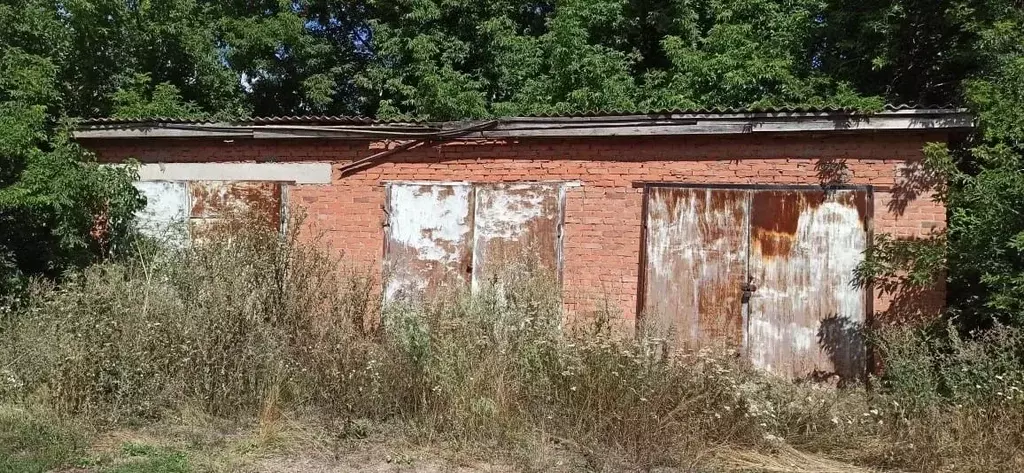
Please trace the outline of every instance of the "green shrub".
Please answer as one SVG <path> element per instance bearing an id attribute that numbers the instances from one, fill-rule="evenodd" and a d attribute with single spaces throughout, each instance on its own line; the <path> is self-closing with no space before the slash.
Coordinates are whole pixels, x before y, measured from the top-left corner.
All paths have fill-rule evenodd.
<path id="1" fill-rule="evenodd" d="M 885 365 L 885 372 L 881 380 L 883 392 L 893 398 L 902 399 L 904 409 L 924 409 L 941 404 L 950 404 L 978 406 L 993 406 L 1006 403 L 1024 405 L 1024 329 L 998 325 L 990 329 L 977 332 L 968 337 L 961 335 L 952 323 L 943 327 L 922 329 L 893 327 L 882 330 L 875 337 Z"/>

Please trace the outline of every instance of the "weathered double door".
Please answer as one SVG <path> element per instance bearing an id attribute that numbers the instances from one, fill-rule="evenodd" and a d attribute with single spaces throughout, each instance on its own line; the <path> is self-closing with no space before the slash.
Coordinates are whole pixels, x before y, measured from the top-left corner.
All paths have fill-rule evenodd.
<path id="1" fill-rule="evenodd" d="M 694 347 L 723 344 L 735 347 L 759 368 L 788 377 L 824 376 L 861 377 L 865 369 L 865 350 L 860 331 L 870 305 L 865 289 L 852 284 L 854 271 L 868 245 L 871 196 L 868 189 L 842 189 L 825 191 L 819 187 L 734 188 L 651 185 L 646 189 L 645 246 L 641 309 L 641 329 L 671 339 L 677 346 Z"/>
<path id="2" fill-rule="evenodd" d="M 521 269 L 550 271 L 557 276 L 561 272 L 562 230 L 565 196 L 563 183 L 455 183 L 395 182 L 387 185 L 385 256 L 385 299 L 389 301 L 428 296 L 446 288 L 470 287 L 475 290 L 486 285 L 514 265 L 527 266 Z"/>

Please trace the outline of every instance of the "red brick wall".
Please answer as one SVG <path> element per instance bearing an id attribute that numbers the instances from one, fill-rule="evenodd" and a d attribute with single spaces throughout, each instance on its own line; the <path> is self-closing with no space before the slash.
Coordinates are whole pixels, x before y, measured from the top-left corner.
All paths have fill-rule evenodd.
<path id="1" fill-rule="evenodd" d="M 710 136 L 459 142 L 422 147 L 393 155 L 384 162 L 347 176 L 341 176 L 338 167 L 383 149 L 387 144 L 321 140 L 92 140 L 82 143 L 106 162 L 132 157 L 145 162 L 248 161 L 331 161 L 335 167 L 331 185 L 299 185 L 291 190 L 291 202 L 307 209 L 309 225 L 325 235 L 327 244 L 344 252 L 351 261 L 370 265 L 379 264 L 383 245 L 384 182 L 394 180 L 495 182 L 529 180 L 575 180 L 583 184 L 567 193 L 564 248 L 566 289 L 569 300 L 594 299 L 609 301 L 632 319 L 636 305 L 641 219 L 641 190 L 633 185 L 639 181 L 736 184 L 820 184 L 822 163 L 844 162 L 850 183 L 875 185 L 874 230 L 904 237 L 924 235 L 945 225 L 945 207 L 932 201 L 927 193 L 911 200 L 898 197 L 902 170 L 922 157 L 921 148 L 928 141 L 945 141 L 945 135 L 934 133 L 834 134 Z M 941 306 L 941 290 L 917 298 L 933 309 Z M 875 311 L 887 309 L 887 301 L 876 296 Z"/>

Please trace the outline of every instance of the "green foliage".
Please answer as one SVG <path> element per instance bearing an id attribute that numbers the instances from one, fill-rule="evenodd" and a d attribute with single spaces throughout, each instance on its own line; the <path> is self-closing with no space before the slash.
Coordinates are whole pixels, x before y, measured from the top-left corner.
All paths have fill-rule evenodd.
<path id="1" fill-rule="evenodd" d="M 872 285 L 884 294 L 891 295 L 910 286 L 914 288 L 928 288 L 939 282 L 946 264 L 946 241 L 942 235 L 926 239 L 898 239 L 884 233 L 876 236 L 870 248 L 866 251 L 864 260 L 855 270 L 855 280 L 857 284 L 864 287 Z"/>
<path id="2" fill-rule="evenodd" d="M 967 328 L 986 327 L 995 322 L 1024 327 L 1024 216 L 1020 204 L 1024 199 L 1024 61 L 1024 12 L 1018 9 L 1015 14 L 1006 16 L 979 33 L 979 46 L 985 47 L 993 65 L 988 70 L 966 83 L 966 97 L 977 114 L 979 129 L 972 148 L 958 153 L 957 170 L 951 174 L 947 203 L 949 210 L 949 249 L 951 290 L 958 296 L 951 302 L 955 313 Z"/>
<path id="3" fill-rule="evenodd" d="M 692 13 L 683 13 L 677 27 L 662 39 L 661 43 L 670 67 L 647 71 L 647 103 L 663 107 L 749 106 L 766 107 L 797 104 L 872 109 L 882 108 L 881 97 L 864 97 L 853 90 L 849 84 L 836 82 L 816 65 L 814 42 L 818 31 L 827 27 L 814 20 L 823 12 L 825 2 L 814 0 L 788 2 L 762 1 L 692 2 Z"/>
<path id="4" fill-rule="evenodd" d="M 150 76 L 143 74 L 139 74 L 134 77 L 132 82 L 123 88 L 116 91 L 112 97 L 113 104 L 112 117 L 126 118 L 168 117 L 187 118 L 200 118 L 205 115 L 194 103 L 190 102 L 183 103 L 180 92 L 176 86 L 166 82 L 152 86 Z"/>
<path id="5" fill-rule="evenodd" d="M 56 113 L 62 104 L 58 84 L 58 67 L 51 58 L 45 42 L 54 40 L 52 30 L 34 28 L 54 28 L 54 18 L 43 8 L 31 1 L 26 5 L 0 5 L 0 29 L 8 29 L 0 34 L 0 125 L 5 131 L 0 137 L 0 306 L 24 284 L 25 277 L 35 275 L 54 277 L 68 269 L 80 267 L 121 247 L 130 230 L 132 214 L 140 202 L 131 184 L 132 168 L 103 168 L 94 163 L 86 152 L 69 140 L 67 124 L 59 122 Z"/>
<path id="6" fill-rule="evenodd" d="M 82 435 L 71 426 L 51 416 L 25 409 L 13 408 L 6 406 L 0 408 L 0 473 L 41 473 L 60 470 L 80 460 L 84 448 Z"/>
<path id="7" fill-rule="evenodd" d="M 999 324 L 1024 326 L 1024 218 L 1019 204 L 1024 200 L 1024 54 L 1024 11 L 1012 2 L 999 0 L 963 0 L 944 2 L 896 2 L 885 7 L 854 12 L 839 8 L 832 9 L 837 18 L 866 20 L 862 28 L 851 28 L 852 38 L 876 38 L 864 43 L 875 57 L 870 73 L 845 60 L 833 63 L 839 76 L 851 73 L 887 76 L 888 83 L 861 84 L 862 91 L 873 88 L 887 95 L 915 100 L 964 102 L 977 116 L 978 129 L 973 135 L 949 148 L 939 144 L 926 146 L 924 163 L 908 175 L 909 187 L 896 189 L 896 200 L 930 194 L 948 207 L 948 228 L 945 234 L 925 239 L 898 240 L 882 235 L 857 274 L 862 281 L 875 280 L 886 292 L 894 293 L 901 284 L 918 287 L 944 274 L 948 276 L 949 313 L 965 333 Z M 838 45 L 848 32 L 833 30 Z M 826 55 L 822 67 L 831 67 Z M 921 58 L 936 58 L 927 63 Z"/>
<path id="8" fill-rule="evenodd" d="M 959 327 L 950 322 L 944 326 L 922 328 L 894 327 L 883 329 L 874 334 L 879 352 L 886 364 L 885 374 L 881 380 L 882 392 L 896 399 L 902 411 L 908 414 L 947 403 L 959 405 L 986 406 L 1024 403 L 1024 373 L 1020 369 L 1024 361 L 1024 331 L 1018 328 L 999 325 L 968 337 L 961 335 Z"/>
<path id="9" fill-rule="evenodd" d="M 860 95 L 849 83 L 833 80 L 815 64 L 814 42 L 823 26 L 815 21 L 825 7 L 822 1 L 809 1 L 793 3 L 728 1 L 724 2 L 570 1 L 537 4 L 530 2 L 453 3 L 423 0 L 411 2 L 376 1 L 371 12 L 376 56 L 360 79 L 360 86 L 382 99 L 377 113 L 386 116 L 412 114 L 439 119 L 468 118 L 484 116 L 601 110 L 638 110 L 665 107 L 824 105 L 873 110 L 882 107 L 882 98 Z M 770 39 L 763 31 L 776 33 Z"/>
<path id="10" fill-rule="evenodd" d="M 958 102 L 962 80 L 980 75 L 1000 61 L 997 44 L 1014 31 L 1012 0 L 886 1 L 849 2 L 837 0 L 758 1 L 654 0 L 465 1 L 416 0 L 205 2 L 189 0 L 154 2 L 79 0 L 59 5 L 42 0 L 21 0 L 7 11 L 10 37 L 32 40 L 35 54 L 50 61 L 62 107 L 70 116 L 126 116 L 137 113 L 223 116 L 358 113 L 385 117 L 414 116 L 436 119 L 461 119 L 533 113 L 689 107 L 812 105 L 877 110 L 884 101 Z"/>

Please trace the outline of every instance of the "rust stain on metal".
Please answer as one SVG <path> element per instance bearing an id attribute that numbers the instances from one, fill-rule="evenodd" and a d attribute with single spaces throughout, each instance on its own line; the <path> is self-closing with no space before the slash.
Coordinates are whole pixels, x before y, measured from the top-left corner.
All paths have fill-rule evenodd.
<path id="1" fill-rule="evenodd" d="M 561 267 L 561 246 L 560 231 L 564 203 L 562 186 L 558 184 L 534 183 L 508 183 L 504 184 L 481 184 L 476 186 L 475 206 L 473 230 L 473 263 L 472 286 L 476 291 L 511 265 L 526 265 L 526 269 L 548 271 L 555 275 L 559 274 Z"/>
<path id="2" fill-rule="evenodd" d="M 871 218 L 869 205 L 870 201 L 868 192 L 843 192 L 835 195 L 836 200 L 843 205 L 856 208 L 863 228 L 867 230 Z"/>
<path id="3" fill-rule="evenodd" d="M 747 247 L 747 191 L 740 190 L 655 187 L 650 189 L 648 200 L 643 329 L 652 335 L 668 336 L 681 346 L 693 348 L 706 345 L 723 343 L 738 347 L 743 339 L 742 281 L 745 274 L 745 262 Z"/>
<path id="4" fill-rule="evenodd" d="M 868 242 L 864 223 L 864 211 L 856 202 L 867 199 L 853 191 L 809 191 L 756 191 L 752 197 L 751 240 L 749 271 L 758 287 L 749 302 L 748 354 L 755 365 L 768 371 L 790 377 L 820 376 L 861 377 L 864 372 L 864 344 L 859 331 L 867 315 L 863 290 L 852 285 L 853 270 L 861 260 Z"/>
<path id="5" fill-rule="evenodd" d="M 265 181 L 192 181 L 188 183 L 189 199 L 189 229 L 194 240 L 199 240 L 213 232 L 235 232 L 238 225 L 244 222 L 238 218 L 256 219 L 270 229 L 277 230 L 281 229 L 281 220 L 284 207 L 284 193 L 281 182 Z"/>
<path id="6" fill-rule="evenodd" d="M 761 253 L 764 257 L 772 257 L 789 254 L 792 249 L 800 215 L 804 210 L 816 208 L 823 203 L 826 195 L 823 191 L 766 191 L 753 192 L 751 200 L 751 226 L 754 240 L 760 245 Z"/>
<path id="7" fill-rule="evenodd" d="M 467 273 L 471 267 L 472 221 L 471 208 L 473 188 L 466 184 L 411 184 L 393 183 L 387 187 L 388 221 L 385 258 L 385 300 L 394 301 L 405 298 L 415 298 L 430 294 L 444 287 L 459 287 L 467 283 Z"/>
<path id="8" fill-rule="evenodd" d="M 194 181 L 189 183 L 189 189 L 191 201 L 190 217 L 202 219 L 213 218 L 223 218 L 244 213 L 254 213 L 260 216 L 264 216 L 276 226 L 280 213 L 282 198 L 281 184 L 277 182 L 265 181 Z"/>

